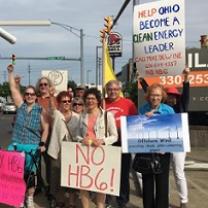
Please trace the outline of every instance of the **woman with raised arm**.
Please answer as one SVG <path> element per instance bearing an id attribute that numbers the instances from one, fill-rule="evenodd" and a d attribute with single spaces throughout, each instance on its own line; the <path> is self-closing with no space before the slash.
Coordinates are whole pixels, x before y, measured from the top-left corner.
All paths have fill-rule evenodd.
<path id="1" fill-rule="evenodd" d="M 45 145 L 48 135 L 48 123 L 45 111 L 36 102 L 37 97 L 36 92 L 34 87 L 30 85 L 26 87 L 23 97 L 21 94 L 18 87 L 16 85 L 14 75 L 14 68 L 12 64 L 7 67 L 8 72 L 8 76 L 9 82 L 12 98 L 17 108 L 17 113 L 13 131 L 12 138 L 12 143 L 9 145 L 8 150 L 14 150 L 21 151 L 25 152 L 26 156 L 25 174 L 24 176 L 27 183 L 29 176 L 33 172 L 33 176 L 27 185 L 27 191 L 26 202 L 27 208 L 34 208 L 33 196 L 35 191 L 35 186 L 36 166 L 32 163 L 34 163 L 33 158 L 37 161 L 39 160 L 39 154 L 36 154 L 39 148 L 42 153 L 46 150 Z"/>
<path id="2" fill-rule="evenodd" d="M 66 91 L 62 91 L 58 94 L 56 98 L 57 102 L 57 109 L 53 99 L 55 91 L 53 87 L 50 90 L 50 108 L 53 121 L 52 131 L 47 153 L 49 154 L 51 162 L 51 166 L 50 170 L 51 172 L 51 176 L 50 180 L 52 181 L 50 189 L 51 198 L 50 203 L 50 208 L 54 208 L 61 205 L 64 197 L 59 195 L 61 190 L 60 183 L 60 170 L 61 166 L 60 161 L 60 154 L 62 141 L 69 141 L 71 142 L 76 140 L 76 136 L 79 119 L 79 115 L 71 110 L 71 102 L 72 98 L 70 94 Z M 66 191 L 69 198 L 68 203 L 70 204 L 67 206 L 71 208 L 76 207 L 76 191 L 73 189 L 67 189 Z"/>

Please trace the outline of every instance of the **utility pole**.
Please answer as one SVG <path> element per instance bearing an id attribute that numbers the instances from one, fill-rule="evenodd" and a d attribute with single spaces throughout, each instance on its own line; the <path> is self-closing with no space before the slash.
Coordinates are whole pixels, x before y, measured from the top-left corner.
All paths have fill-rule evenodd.
<path id="1" fill-rule="evenodd" d="M 99 48 L 102 48 L 102 46 L 96 46 L 96 87 L 98 87 L 99 83 Z"/>
<path id="2" fill-rule="evenodd" d="M 7 74 L 6 70 L 4 71 L 3 72 L 4 82 L 6 82 L 7 78 Z"/>
<path id="3" fill-rule="evenodd" d="M 83 65 L 84 59 L 84 54 L 83 50 L 84 50 L 83 44 L 84 46 L 83 41 L 84 34 L 83 33 L 83 29 L 80 29 L 80 73 L 81 77 L 80 78 L 81 84 L 84 84 L 84 78 L 85 80 L 84 73 L 85 73 Z"/>
<path id="4" fill-rule="evenodd" d="M 31 67 L 29 63 L 28 68 L 28 84 L 29 86 L 31 82 L 30 79 Z"/>

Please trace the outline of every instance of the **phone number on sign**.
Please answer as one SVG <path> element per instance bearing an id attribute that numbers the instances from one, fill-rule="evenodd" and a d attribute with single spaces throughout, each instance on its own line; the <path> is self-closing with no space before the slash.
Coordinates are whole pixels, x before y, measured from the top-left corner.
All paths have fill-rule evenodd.
<path id="1" fill-rule="evenodd" d="M 201 72 L 194 71 L 189 74 L 188 79 L 192 87 L 201 87 L 208 86 L 208 71 L 199 71 Z M 183 81 L 183 77 L 182 75 L 178 75 L 176 76 L 161 76 L 160 79 L 160 84 L 167 86 L 182 85 Z"/>

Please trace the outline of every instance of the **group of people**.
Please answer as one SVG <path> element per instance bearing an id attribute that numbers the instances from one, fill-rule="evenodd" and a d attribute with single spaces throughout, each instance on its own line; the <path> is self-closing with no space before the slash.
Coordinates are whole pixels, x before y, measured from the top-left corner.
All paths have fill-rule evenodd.
<path id="1" fill-rule="evenodd" d="M 90 199 L 93 195 L 88 191 L 84 190 L 66 189 L 60 188 L 60 161 L 61 145 L 62 141 L 80 142 L 84 145 L 95 145 L 93 146 L 108 145 L 121 146 L 120 117 L 124 116 L 137 115 L 138 113 L 136 106 L 131 100 L 120 96 L 121 88 L 120 82 L 116 80 L 109 81 L 105 86 L 107 97 L 103 99 L 99 90 L 95 88 L 91 88 L 87 89 L 82 86 L 77 87 L 74 96 L 71 90 L 59 92 L 57 96 L 51 81 L 45 76 L 39 79 L 35 87 L 31 86 L 27 86 L 23 95 L 20 92 L 18 85 L 15 81 L 13 64 L 7 67 L 11 94 L 14 102 L 17 107 L 17 113 L 12 136 L 12 142 L 7 149 L 27 152 L 26 153 L 25 180 L 27 180 L 26 207 L 30 208 L 34 207 L 33 197 L 35 192 L 36 183 L 35 176 L 38 168 L 32 164 L 31 154 L 35 155 L 41 166 L 41 174 L 43 179 L 44 185 L 48 185 L 48 193 L 49 207 L 63 207 L 63 195 L 68 196 L 68 207 L 72 208 L 76 206 L 76 199 L 79 194 L 83 208 L 90 208 Z M 162 172 L 158 174 L 142 174 L 143 188 L 143 200 L 144 208 L 169 208 L 169 166 L 171 155 L 170 153 L 157 153 L 161 159 L 162 167 Z M 167 91 L 159 84 L 154 84 L 148 87 L 143 79 L 142 81 L 146 94 L 147 103 L 139 109 L 139 113 L 149 116 L 154 116 L 154 114 L 171 114 L 182 111 L 177 109 L 173 106 L 183 103 L 181 94 L 177 91 L 175 94 Z M 130 189 L 129 176 L 132 158 L 130 153 L 126 154 L 122 154 L 121 169 L 120 194 L 116 199 L 119 208 L 125 208 L 129 200 Z M 185 208 L 188 202 L 187 187 L 184 171 L 185 154 L 177 155 L 173 155 L 173 161 L 180 160 L 180 164 L 175 162 L 176 181 L 181 201 L 181 208 Z M 95 202 L 98 208 L 111 207 L 111 197 L 101 193 L 95 193 Z M 28 181 L 29 173 L 32 169 L 33 177 Z M 37 150 L 42 153 L 40 158 L 36 155 Z M 171 99 L 173 104 L 168 103 Z M 186 78 L 188 73 L 184 73 Z"/>

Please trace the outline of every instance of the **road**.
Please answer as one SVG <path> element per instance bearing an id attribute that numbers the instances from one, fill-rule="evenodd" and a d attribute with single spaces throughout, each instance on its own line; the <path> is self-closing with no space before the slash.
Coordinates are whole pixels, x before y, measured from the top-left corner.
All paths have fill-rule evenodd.
<path id="1" fill-rule="evenodd" d="M 186 172 L 188 184 L 189 194 L 189 208 L 206 208 L 208 199 L 208 171 L 206 170 L 201 171 L 197 170 L 188 170 Z M 11 123 L 13 115 L 2 115 L 1 113 L 0 118 L 0 144 L 4 149 L 10 141 L 11 133 Z M 142 208 L 142 199 L 143 198 L 139 197 L 137 182 L 132 174 L 130 175 L 131 181 L 131 190 L 130 201 L 128 205 L 129 208 Z M 208 151 L 202 148 L 200 149 L 193 149 L 191 154 L 190 152 L 186 158 L 193 160 L 197 160 L 197 162 L 202 161 L 208 163 Z M 179 202 L 177 193 L 173 176 L 171 170 L 170 175 L 170 202 L 173 207 L 176 208 L 179 206 Z M 47 208 L 48 206 L 47 201 L 43 194 L 40 194 L 35 197 L 36 208 Z M 0 204 L 0 208 L 9 208 L 9 206 L 4 205 Z M 92 203 L 92 208 L 96 207 Z M 78 201 L 78 207 L 81 207 Z"/>

